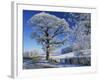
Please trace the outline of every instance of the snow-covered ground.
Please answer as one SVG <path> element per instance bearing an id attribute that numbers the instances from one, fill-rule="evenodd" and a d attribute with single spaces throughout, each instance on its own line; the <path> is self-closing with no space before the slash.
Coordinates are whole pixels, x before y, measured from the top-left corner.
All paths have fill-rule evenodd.
<path id="1" fill-rule="evenodd" d="M 50 58 L 55 59 L 62 59 L 67 58 L 80 57 L 90 57 L 91 55 L 90 49 L 88 49 L 84 50 L 76 51 L 64 54 L 56 55 L 58 56 L 52 56 L 51 54 Z M 79 54 L 79 52 L 80 52 L 80 53 Z M 78 55 L 77 56 L 77 54 L 78 54 Z"/>
<path id="2" fill-rule="evenodd" d="M 25 61 L 23 64 L 23 69 L 35 69 L 48 68 L 55 68 L 68 67 L 75 67 L 84 66 L 79 64 L 78 65 L 72 64 L 59 64 L 61 63 L 57 64 L 53 64 L 48 62 L 43 62 L 33 63 L 32 60 L 28 60 L 30 61 Z"/>
<path id="3" fill-rule="evenodd" d="M 56 60 L 57 62 L 57 64 L 50 62 L 45 60 L 45 55 L 44 54 L 39 56 L 43 57 L 42 58 L 41 61 L 34 63 L 31 59 L 27 60 L 26 59 L 23 63 L 23 68 L 26 69 L 33 69 L 48 68 L 53 68 L 68 67 L 74 67 L 81 66 L 90 65 L 91 61 L 90 63 L 91 59 L 90 61 L 91 57 L 91 53 L 90 49 L 88 49 L 86 50 L 74 51 L 69 53 L 63 54 L 50 55 L 50 59 L 52 60 Z M 66 62 L 67 59 L 71 59 L 72 60 L 70 64 L 69 60 L 67 61 Z"/>

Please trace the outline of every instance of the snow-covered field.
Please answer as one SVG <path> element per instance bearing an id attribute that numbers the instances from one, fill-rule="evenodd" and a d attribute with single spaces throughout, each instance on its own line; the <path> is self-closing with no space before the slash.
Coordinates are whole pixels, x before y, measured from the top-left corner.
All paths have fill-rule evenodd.
<path id="1" fill-rule="evenodd" d="M 62 59 L 67 58 L 80 57 L 90 57 L 91 55 L 90 49 L 86 49 L 88 50 L 80 50 L 81 53 L 76 53 L 79 51 L 76 51 L 64 54 L 61 54 L 57 56 L 52 56 L 49 58 L 56 59 Z"/>
<path id="2" fill-rule="evenodd" d="M 90 49 L 86 49 L 88 50 L 83 50 L 79 51 L 82 53 L 78 54 L 80 53 L 77 54 L 76 50 L 75 52 L 65 53 L 67 54 L 62 54 L 54 56 L 51 55 L 50 58 L 53 62 L 53 63 L 49 61 L 46 61 L 45 59 L 45 55 L 41 55 L 42 59 L 38 62 L 35 62 L 35 63 L 31 60 L 33 59 L 27 59 L 25 60 L 24 58 L 23 67 L 25 69 L 33 69 L 48 68 L 54 68 L 69 67 L 75 67 L 86 66 L 90 66 L 91 64 L 91 59 L 90 55 L 91 57 Z M 54 62 L 55 61 L 57 62 Z"/>

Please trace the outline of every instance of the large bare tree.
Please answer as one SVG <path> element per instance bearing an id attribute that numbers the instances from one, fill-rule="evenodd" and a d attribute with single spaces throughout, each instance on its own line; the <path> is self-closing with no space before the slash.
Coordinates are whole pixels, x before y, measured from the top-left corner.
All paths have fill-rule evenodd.
<path id="1" fill-rule="evenodd" d="M 37 41 L 37 43 L 41 44 L 43 48 L 44 52 L 45 50 L 46 56 L 46 60 L 50 59 L 49 58 L 50 51 L 51 51 L 57 47 L 58 47 L 64 44 L 67 39 L 66 37 L 67 33 L 65 32 L 68 32 L 70 29 L 68 24 L 65 19 L 58 18 L 57 16 L 53 15 L 50 14 L 45 12 L 41 12 L 41 13 L 36 14 L 31 17 L 28 21 L 28 22 L 32 28 L 33 30 L 31 37 Z"/>

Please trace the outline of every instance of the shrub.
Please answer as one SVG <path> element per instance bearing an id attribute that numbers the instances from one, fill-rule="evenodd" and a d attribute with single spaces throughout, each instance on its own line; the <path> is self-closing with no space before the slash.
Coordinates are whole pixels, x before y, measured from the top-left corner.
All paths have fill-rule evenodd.
<path id="1" fill-rule="evenodd" d="M 41 59 L 41 57 L 39 56 L 34 56 L 32 59 L 33 62 L 35 63 L 40 61 Z"/>
<path id="2" fill-rule="evenodd" d="M 91 65 L 91 58 L 85 57 L 87 58 L 80 58 L 80 64 L 84 65 L 88 65 L 86 66 Z"/>
<path id="3" fill-rule="evenodd" d="M 53 59 L 49 59 L 49 62 L 53 64 L 58 64 L 58 61 Z"/>

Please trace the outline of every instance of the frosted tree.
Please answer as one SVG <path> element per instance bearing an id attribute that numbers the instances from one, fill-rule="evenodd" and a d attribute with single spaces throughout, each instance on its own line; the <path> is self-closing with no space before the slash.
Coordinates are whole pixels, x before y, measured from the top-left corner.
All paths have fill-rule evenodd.
<path id="1" fill-rule="evenodd" d="M 91 36 L 91 15 L 88 13 L 81 13 L 76 16 L 74 13 L 73 15 L 76 22 L 76 24 L 73 30 L 74 35 L 76 38 L 75 46 L 80 49 L 90 49 L 91 46 L 90 45 L 91 40 L 90 42 Z"/>
<path id="2" fill-rule="evenodd" d="M 61 19 L 57 17 L 54 15 L 49 14 L 49 13 L 42 12 L 37 14 L 36 14 L 30 18 L 28 22 L 31 26 L 33 30 L 31 37 L 37 41 L 37 43 L 41 44 L 43 48 L 44 52 L 45 50 L 46 56 L 46 60 L 50 59 L 49 58 L 50 53 L 54 48 L 55 50 L 57 46 L 58 47 L 62 45 L 66 42 L 67 39 L 66 34 L 67 36 L 66 31 L 67 33 L 70 29 L 69 30 L 69 26 L 65 19 Z"/>
<path id="3" fill-rule="evenodd" d="M 91 40 L 90 41 L 91 37 L 91 18 L 89 13 L 83 13 L 85 14 L 80 14 L 80 21 L 78 21 L 77 27 L 75 31 L 77 38 L 77 44 L 79 44 L 81 49 L 90 49 L 91 45 L 90 46 L 91 42 L 90 44 Z"/>
<path id="4" fill-rule="evenodd" d="M 69 25 L 72 29 L 72 31 L 69 36 L 70 38 L 71 36 L 72 43 L 74 47 L 74 48 L 79 49 L 90 49 L 90 44 L 91 40 L 90 42 L 91 34 L 90 36 L 91 32 L 91 14 L 89 13 L 65 13 L 65 15 L 64 15 L 70 25 Z"/>

